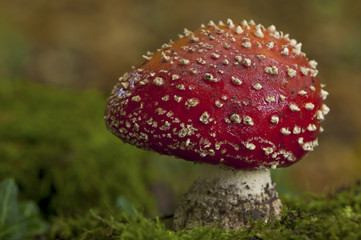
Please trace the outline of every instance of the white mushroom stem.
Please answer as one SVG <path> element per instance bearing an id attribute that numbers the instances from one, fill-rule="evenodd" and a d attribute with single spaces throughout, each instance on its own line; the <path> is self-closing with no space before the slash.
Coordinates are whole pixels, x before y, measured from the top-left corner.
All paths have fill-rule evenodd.
<path id="1" fill-rule="evenodd" d="M 247 171 L 236 170 L 222 166 L 206 166 L 204 173 L 198 180 L 197 179 L 184 197 L 180 205 L 175 212 L 173 226 L 176 229 L 190 229 L 196 226 L 211 226 L 216 224 L 220 227 L 229 230 L 243 228 L 249 226 L 249 220 L 262 220 L 267 221 L 271 220 L 275 217 L 279 217 L 281 211 L 282 205 L 270 176 L 270 171 L 266 169 Z"/>

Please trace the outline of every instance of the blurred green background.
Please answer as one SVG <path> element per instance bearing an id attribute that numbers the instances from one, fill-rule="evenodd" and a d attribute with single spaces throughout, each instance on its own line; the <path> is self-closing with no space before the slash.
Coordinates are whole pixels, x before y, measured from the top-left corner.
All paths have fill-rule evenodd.
<path id="1" fill-rule="evenodd" d="M 85 210 L 96 207 L 110 207 L 114 205 L 128 203 L 150 216 L 171 214 L 177 201 L 201 171 L 200 166 L 181 160 L 142 151 L 122 143 L 106 130 L 103 121 L 103 112 L 107 96 L 118 77 L 143 61 L 142 56 L 147 50 L 154 51 L 163 43 L 173 39 L 186 28 L 193 30 L 210 20 L 218 21 L 230 18 L 237 23 L 244 19 L 252 19 L 267 26 L 274 24 L 277 28 L 303 43 L 303 50 L 309 58 L 318 60 L 319 78 L 330 93 L 326 103 L 332 109 L 324 124 L 325 131 L 320 137 L 320 146 L 299 163 L 286 169 L 276 169 L 273 176 L 281 194 L 296 194 L 302 192 L 328 193 L 341 185 L 348 184 L 360 178 L 361 172 L 361 49 L 361 0 L 316 0 L 293 1 L 277 0 L 267 1 L 223 0 L 203 1 L 185 0 L 181 1 L 161 0 L 69 0 L 51 1 L 1 0 L 0 5 L 0 179 L 14 178 L 19 187 L 19 198 L 35 200 L 45 218 Z"/>

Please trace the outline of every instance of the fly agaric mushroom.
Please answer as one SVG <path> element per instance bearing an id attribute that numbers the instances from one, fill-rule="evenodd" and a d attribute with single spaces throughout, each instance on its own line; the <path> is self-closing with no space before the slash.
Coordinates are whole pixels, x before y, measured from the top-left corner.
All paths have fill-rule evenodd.
<path id="1" fill-rule="evenodd" d="M 322 129 L 321 124 L 329 109 L 323 102 L 328 94 L 317 79 L 317 62 L 313 60 L 309 61 L 301 50 L 301 43 L 278 31 L 273 25 L 267 28 L 250 21 L 243 21 L 239 24 L 234 24 L 229 18 L 226 25 L 221 22 L 217 25 L 212 21 L 193 32 L 186 29 L 177 41 L 165 44 L 155 53 L 148 53 L 143 64 L 120 77 L 109 98 L 105 113 L 105 120 L 108 129 L 122 140 L 140 148 L 178 157 L 198 163 L 207 163 L 209 167 L 203 176 L 196 181 L 186 195 L 175 213 L 174 220 L 175 229 L 189 229 L 196 225 L 209 226 L 215 224 L 226 229 L 235 229 L 247 226 L 249 219 L 267 221 L 279 216 L 282 206 L 270 177 L 270 169 L 289 166 L 295 163 L 318 145 L 317 136 Z"/>

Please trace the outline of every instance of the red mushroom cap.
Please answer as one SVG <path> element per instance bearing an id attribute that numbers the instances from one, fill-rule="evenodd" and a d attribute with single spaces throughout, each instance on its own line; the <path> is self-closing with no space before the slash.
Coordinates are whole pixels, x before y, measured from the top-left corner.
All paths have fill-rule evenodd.
<path id="1" fill-rule="evenodd" d="M 217 25 L 212 22 L 193 32 L 186 30 L 179 40 L 165 44 L 157 53 L 144 56 L 147 60 L 139 67 L 121 77 L 111 93 L 105 112 L 105 120 L 108 129 L 122 140 L 141 148 L 169 155 L 174 155 L 189 161 L 221 164 L 238 169 L 244 169 L 284 167 L 294 164 L 317 145 L 317 136 L 321 128 L 321 123 L 329 109 L 322 101 L 328 96 L 317 79 L 316 60 L 309 61 L 301 50 L 301 44 L 271 26 L 266 29 L 261 25 L 255 25 L 253 21 L 244 21 L 237 26 L 229 19 L 225 25 L 221 22 Z"/>

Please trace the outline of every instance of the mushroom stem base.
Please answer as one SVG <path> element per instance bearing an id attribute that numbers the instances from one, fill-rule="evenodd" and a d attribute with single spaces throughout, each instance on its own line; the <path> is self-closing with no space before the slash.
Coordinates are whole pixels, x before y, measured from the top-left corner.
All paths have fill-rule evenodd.
<path id="1" fill-rule="evenodd" d="M 196 180 L 184 197 L 180 205 L 176 210 L 174 215 L 173 226 L 174 230 L 185 229 L 191 229 L 197 226 L 209 226 L 216 225 L 221 228 L 232 230 L 243 228 L 249 226 L 249 220 L 259 220 L 270 221 L 280 216 L 282 205 L 275 188 L 275 184 L 272 183 L 269 170 L 265 169 L 250 171 L 243 171 L 235 170 L 221 166 L 207 166 L 205 174 Z"/>

